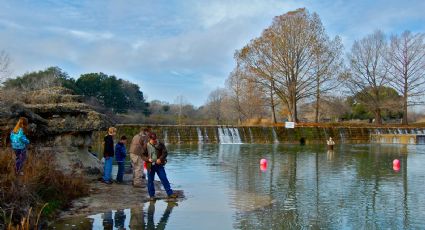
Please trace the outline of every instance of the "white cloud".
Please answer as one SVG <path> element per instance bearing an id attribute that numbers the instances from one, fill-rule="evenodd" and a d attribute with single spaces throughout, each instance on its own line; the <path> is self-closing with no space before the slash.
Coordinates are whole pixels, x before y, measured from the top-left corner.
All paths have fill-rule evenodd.
<path id="1" fill-rule="evenodd" d="M 0 9 L 0 36 L 0 50 L 6 48 L 13 60 L 12 67 L 16 74 L 42 69 L 52 65 L 58 65 L 71 74 L 77 75 L 88 72 L 103 72 L 132 80 L 141 84 L 141 89 L 146 92 L 151 98 L 172 101 L 175 97 L 184 93 L 186 98 L 196 105 L 202 104 L 210 91 L 218 87 L 223 87 L 226 78 L 234 66 L 233 53 L 255 37 L 260 35 L 263 29 L 270 25 L 274 16 L 305 6 L 312 12 L 318 13 L 330 35 L 341 35 L 347 51 L 351 43 L 378 28 L 390 33 L 406 29 L 425 29 L 425 20 L 421 9 L 425 9 L 425 2 L 412 0 L 407 4 L 400 1 L 360 1 L 332 0 L 321 1 L 237 0 L 231 1 L 219 0 L 213 1 L 189 0 L 187 1 L 154 1 L 133 1 L 124 3 L 116 1 L 56 2 L 22 5 L 12 2 L 5 2 L 5 7 Z"/>

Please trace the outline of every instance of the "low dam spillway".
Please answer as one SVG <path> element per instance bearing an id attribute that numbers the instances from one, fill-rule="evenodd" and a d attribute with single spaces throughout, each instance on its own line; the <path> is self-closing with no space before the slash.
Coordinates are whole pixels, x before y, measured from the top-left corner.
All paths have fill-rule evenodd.
<path id="1" fill-rule="evenodd" d="M 141 128 L 148 127 L 154 132 L 167 144 L 260 144 L 274 144 L 278 143 L 295 144 L 325 144 L 327 139 L 331 137 L 338 143 L 356 144 L 357 143 L 378 143 L 386 135 L 393 135 L 397 136 L 393 143 L 420 143 L 425 142 L 420 135 L 425 135 L 425 129 L 421 128 L 381 128 L 359 127 L 296 127 L 292 129 L 279 126 L 236 126 L 186 125 L 182 126 L 176 125 L 141 125 L 117 125 L 117 136 L 125 135 L 130 139 L 139 132 Z M 93 133 L 93 148 L 99 150 L 103 141 L 103 137 L 107 132 L 98 131 Z M 415 137 L 414 141 L 411 141 L 410 135 Z M 410 136 L 408 137 L 398 138 L 402 136 Z M 382 142 L 386 144 L 391 142 Z M 408 141 L 403 141 L 407 138 Z"/>

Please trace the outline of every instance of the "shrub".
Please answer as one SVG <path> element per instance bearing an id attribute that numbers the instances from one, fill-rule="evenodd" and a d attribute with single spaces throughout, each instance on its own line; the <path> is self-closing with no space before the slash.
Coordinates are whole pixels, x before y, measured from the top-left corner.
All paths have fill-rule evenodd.
<path id="1" fill-rule="evenodd" d="M 20 176 L 15 174 L 14 165 L 15 167 L 14 153 L 10 150 L 0 151 L 0 229 L 6 228 L 11 229 L 24 229 L 36 227 L 39 223 L 39 219 L 45 219 L 54 217 L 58 209 L 66 207 L 71 200 L 88 194 L 89 190 L 88 184 L 81 176 L 71 175 L 66 175 L 55 167 L 55 160 L 53 155 L 49 154 L 29 152 L 23 170 L 24 175 Z"/>

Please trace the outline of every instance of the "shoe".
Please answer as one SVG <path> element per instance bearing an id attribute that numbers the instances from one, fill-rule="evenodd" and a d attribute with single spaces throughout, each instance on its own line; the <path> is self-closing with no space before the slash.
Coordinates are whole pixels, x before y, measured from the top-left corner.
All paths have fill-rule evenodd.
<path id="1" fill-rule="evenodd" d="M 102 178 L 101 182 L 107 184 L 112 184 L 112 181 L 106 181 L 103 179 Z"/>
<path id="2" fill-rule="evenodd" d="M 154 196 L 153 196 L 149 198 L 149 201 L 156 201 L 156 197 Z"/>
<path id="3" fill-rule="evenodd" d="M 169 194 L 168 199 L 176 199 L 178 197 L 177 194 L 174 193 L 170 195 Z"/>

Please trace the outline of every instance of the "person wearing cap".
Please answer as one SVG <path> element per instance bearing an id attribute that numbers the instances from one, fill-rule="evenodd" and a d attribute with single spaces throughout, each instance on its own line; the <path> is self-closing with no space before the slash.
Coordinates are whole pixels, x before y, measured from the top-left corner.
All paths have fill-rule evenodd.
<path id="1" fill-rule="evenodd" d="M 116 134 L 116 129 L 115 127 L 112 127 L 108 128 L 108 133 L 104 138 L 104 150 L 103 154 L 105 159 L 104 168 L 104 174 L 101 180 L 103 183 L 110 184 L 112 183 L 111 175 L 112 171 L 112 162 L 114 155 L 114 143 L 113 139 Z"/>
<path id="2" fill-rule="evenodd" d="M 142 158 L 147 164 L 147 168 L 148 174 L 147 172 L 148 182 L 148 192 L 151 200 L 155 200 L 155 192 L 154 181 L 155 173 L 157 174 L 169 198 L 177 198 L 170 186 L 170 184 L 167 178 L 164 166 L 167 162 L 166 158 L 168 154 L 167 150 L 164 144 L 158 141 L 156 134 L 151 132 L 148 136 L 149 140 L 143 147 L 143 153 Z"/>

